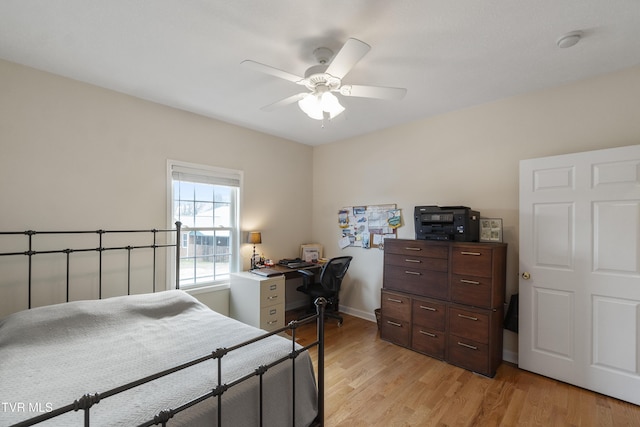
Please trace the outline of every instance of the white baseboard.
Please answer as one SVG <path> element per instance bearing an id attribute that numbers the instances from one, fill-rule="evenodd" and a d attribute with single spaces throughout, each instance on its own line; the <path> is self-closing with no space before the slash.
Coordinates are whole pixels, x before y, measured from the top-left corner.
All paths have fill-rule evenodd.
<path id="1" fill-rule="evenodd" d="M 339 310 L 341 312 L 347 314 L 366 320 L 373 322 L 376 322 L 375 313 L 371 313 L 362 310 L 356 309 L 342 305 L 340 305 Z M 307 305 L 303 303 L 302 304 L 298 302 L 298 303 L 287 304 L 285 308 L 286 311 L 303 308 L 305 308 Z"/>
<path id="2" fill-rule="evenodd" d="M 373 322 L 376 322 L 375 313 L 352 308 L 342 305 L 340 305 L 339 311 L 347 314 L 366 320 Z"/>
<path id="3" fill-rule="evenodd" d="M 507 362 L 513 363 L 517 365 L 518 363 L 518 354 L 519 353 L 508 350 L 503 350 L 503 360 Z"/>

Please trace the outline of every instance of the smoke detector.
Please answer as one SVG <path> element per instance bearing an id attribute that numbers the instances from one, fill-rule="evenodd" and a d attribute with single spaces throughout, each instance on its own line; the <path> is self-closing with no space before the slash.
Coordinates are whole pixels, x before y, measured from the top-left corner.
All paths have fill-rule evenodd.
<path id="1" fill-rule="evenodd" d="M 575 45 L 579 42 L 582 37 L 583 33 L 580 31 L 573 31 L 563 35 L 558 39 L 556 43 L 559 48 L 567 48 L 571 47 Z"/>

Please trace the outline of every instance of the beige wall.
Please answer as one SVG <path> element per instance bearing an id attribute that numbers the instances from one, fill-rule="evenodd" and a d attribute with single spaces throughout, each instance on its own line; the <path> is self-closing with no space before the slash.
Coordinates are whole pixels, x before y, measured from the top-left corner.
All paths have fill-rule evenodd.
<path id="1" fill-rule="evenodd" d="M 508 245 L 508 295 L 518 292 L 518 209 L 519 161 L 523 159 L 627 145 L 640 144 L 640 67 L 619 72 L 565 86 L 503 100 L 419 121 L 341 142 L 314 148 L 313 235 L 323 245 L 328 256 L 353 255 L 354 259 L 344 286 L 341 302 L 346 311 L 373 319 L 373 310 L 380 305 L 380 289 L 382 285 L 382 252 L 377 249 L 338 248 L 337 210 L 343 206 L 395 203 L 402 209 L 405 225 L 399 229 L 398 236 L 402 238 L 414 238 L 413 211 L 415 205 L 465 205 L 480 211 L 482 216 L 503 218 L 505 240 Z M 508 352 L 517 353 L 517 337 L 512 332 L 505 332 L 505 347 Z"/>
<path id="2" fill-rule="evenodd" d="M 244 170 L 241 228 L 245 231 L 262 230 L 264 243 L 257 249 L 276 259 L 298 254 L 300 243 L 310 241 L 312 154 L 311 147 L 145 101 L 0 60 L 0 230 L 5 231 L 78 229 L 161 228 L 167 227 L 167 159 Z M 294 196 L 276 190 L 295 182 L 302 190 Z M 20 304 L 0 298 L 0 315 Z M 250 245 L 244 244 L 242 248 L 245 268 L 249 267 Z"/>
<path id="3" fill-rule="evenodd" d="M 166 223 L 166 160 L 173 159 L 245 171 L 242 229 L 261 229 L 264 242 L 258 250 L 275 259 L 296 255 L 300 243 L 315 242 L 323 244 L 326 256 L 349 254 L 354 256 L 341 300 L 344 311 L 373 319 L 373 310 L 379 306 L 379 293 L 382 283 L 382 251 L 338 248 L 337 210 L 342 206 L 395 203 L 402 209 L 405 223 L 399 230 L 399 237 L 414 238 L 412 212 L 415 205 L 432 204 L 443 205 L 464 204 L 480 211 L 483 216 L 503 218 L 505 241 L 509 244 L 508 295 L 518 291 L 518 162 L 522 159 L 640 143 L 640 67 L 549 90 L 529 94 L 423 120 L 333 144 L 313 148 L 38 71 L 0 60 L 0 212 L 1 230 L 163 227 Z M 301 192 L 294 197 L 275 190 L 291 182 L 313 182 L 312 192 Z M 506 331 L 506 352 L 517 353 L 516 335 Z M 0 314 L 18 302 L 0 299 Z M 243 257 L 246 269 L 251 248 L 243 244 Z"/>

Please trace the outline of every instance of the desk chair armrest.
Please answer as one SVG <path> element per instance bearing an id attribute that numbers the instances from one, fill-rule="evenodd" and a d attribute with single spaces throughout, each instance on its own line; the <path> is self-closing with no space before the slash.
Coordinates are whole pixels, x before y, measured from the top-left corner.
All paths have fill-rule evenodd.
<path id="1" fill-rule="evenodd" d="M 309 288 L 314 282 L 314 278 L 315 274 L 311 271 L 307 270 L 297 270 L 297 271 L 301 276 L 303 283 L 303 287 L 305 288 Z"/>
<path id="2" fill-rule="evenodd" d="M 313 277 L 315 275 L 312 271 L 308 270 L 297 270 L 297 272 L 304 276 L 309 277 Z"/>

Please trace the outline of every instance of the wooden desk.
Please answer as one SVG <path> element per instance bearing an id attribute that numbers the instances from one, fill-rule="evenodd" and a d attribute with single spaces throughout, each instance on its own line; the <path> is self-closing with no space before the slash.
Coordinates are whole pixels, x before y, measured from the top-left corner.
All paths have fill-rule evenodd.
<path id="1" fill-rule="evenodd" d="M 300 273 L 298 273 L 298 270 L 309 270 L 314 272 L 314 274 L 319 274 L 322 268 L 322 264 L 316 264 L 312 266 L 308 267 L 300 268 L 290 268 L 279 264 L 275 264 L 274 266 L 269 268 L 277 270 L 281 272 L 285 275 L 285 279 L 292 279 L 300 277 Z"/>

